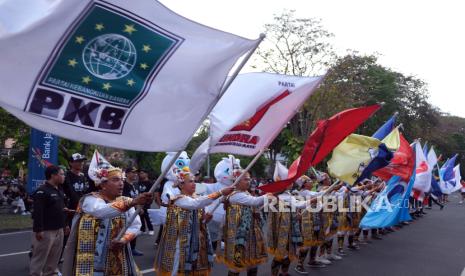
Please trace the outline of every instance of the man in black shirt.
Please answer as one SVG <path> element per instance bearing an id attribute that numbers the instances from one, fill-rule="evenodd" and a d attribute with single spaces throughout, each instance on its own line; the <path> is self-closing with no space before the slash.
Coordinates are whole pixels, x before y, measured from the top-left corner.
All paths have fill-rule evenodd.
<path id="1" fill-rule="evenodd" d="M 45 184 L 41 185 L 34 194 L 33 230 L 32 245 L 32 255 L 30 265 L 30 276 L 49 275 L 57 275 L 58 271 L 58 264 L 63 243 L 64 232 L 68 232 L 69 228 L 65 224 L 65 211 L 64 194 L 61 187 L 64 181 L 65 176 L 64 172 L 61 168 L 52 165 L 46 168 L 45 173 L 46 180 Z"/>
<path id="2" fill-rule="evenodd" d="M 123 196 L 129 197 L 131 198 L 135 198 L 139 195 L 139 191 L 137 188 L 137 169 L 134 167 L 130 167 L 125 170 L 125 176 L 126 178 L 124 182 L 123 192 Z M 137 238 L 134 238 L 131 242 L 131 246 L 132 252 L 134 256 L 143 256 L 143 253 L 135 248 L 136 246 L 136 242 Z"/>
<path id="3" fill-rule="evenodd" d="M 70 170 L 67 171 L 64 184 L 63 189 L 69 201 L 67 205 L 68 209 L 76 210 L 79 201 L 82 196 L 94 190 L 90 187 L 86 177 L 82 171 L 84 161 L 87 160 L 86 157 L 78 153 L 73 153 L 69 160 Z"/>
<path id="4" fill-rule="evenodd" d="M 153 184 L 149 179 L 148 174 L 148 170 L 143 169 L 139 169 L 138 171 L 139 175 L 139 181 L 137 186 L 139 193 L 141 193 L 148 192 L 151 188 Z M 142 224 L 141 229 L 142 232 L 145 232 L 147 227 L 149 231 L 148 234 L 150 235 L 154 235 L 154 230 L 148 213 L 148 209 L 149 209 L 151 204 L 150 203 L 143 205 L 143 213 L 140 215 Z"/>

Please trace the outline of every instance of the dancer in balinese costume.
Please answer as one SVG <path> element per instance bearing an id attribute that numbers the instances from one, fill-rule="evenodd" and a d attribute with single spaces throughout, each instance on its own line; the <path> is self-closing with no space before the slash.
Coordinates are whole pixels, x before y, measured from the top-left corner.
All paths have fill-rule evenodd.
<path id="1" fill-rule="evenodd" d="M 225 223 L 223 229 L 224 251 L 218 255 L 218 259 L 226 265 L 229 269 L 228 275 L 233 276 L 239 275 L 240 271 L 247 270 L 247 275 L 252 276 L 257 275 L 258 270 L 257 265 L 267 262 L 267 254 L 263 231 L 262 231 L 265 221 L 258 207 L 263 206 L 267 197 L 272 195 L 268 194 L 257 197 L 251 195 L 248 191 L 251 179 L 249 173 L 246 173 L 237 185 L 235 190 L 231 195 L 226 198 L 224 205 L 226 210 Z"/>
<path id="2" fill-rule="evenodd" d="M 139 232 L 141 224 L 138 216 L 131 224 L 120 241 L 115 239 L 126 223 L 127 218 L 135 212 L 134 206 L 151 202 L 152 198 L 151 194 L 145 192 L 134 199 L 121 196 L 123 189 L 123 175 L 121 169 L 113 167 L 96 152 L 89 169 L 89 175 L 100 189 L 99 191 L 83 196 L 79 202 L 75 217 L 73 219 L 72 230 L 65 249 L 63 269 L 63 275 L 96 276 L 130 276 L 141 275 L 134 261 L 129 243 Z"/>
<path id="3" fill-rule="evenodd" d="M 295 197 L 291 194 L 291 184 L 286 190 L 279 194 L 277 198 L 278 203 L 282 202 L 278 205 L 286 204 L 289 209 L 285 210 L 271 211 L 268 215 L 268 253 L 275 255 L 271 267 L 272 275 L 278 275 L 281 269 L 282 275 L 288 275 L 288 271 L 291 261 L 298 260 L 298 247 L 303 246 L 303 240 L 300 225 L 299 214 L 292 209 L 304 209 L 311 203 L 307 201 L 297 201 Z"/>
<path id="4" fill-rule="evenodd" d="M 168 275 L 196 275 L 200 276 L 209 275 L 213 261 L 213 251 L 205 219 L 205 213 L 203 208 L 221 196 L 230 194 L 233 190 L 233 187 L 226 188 L 214 193 L 204 196 L 199 196 L 195 195 L 195 188 L 194 175 L 188 172 L 180 172 L 174 186 L 180 189 L 180 194 L 171 199 L 168 205 L 166 221 L 163 231 L 161 240 L 155 258 L 155 271 L 159 276 Z"/>
<path id="5" fill-rule="evenodd" d="M 343 256 L 345 255 L 344 248 L 344 244 L 345 236 L 351 231 L 349 213 L 348 211 L 350 206 L 349 203 L 350 198 L 348 188 L 344 186 L 340 188 L 337 194 L 339 203 L 340 202 L 338 206 L 342 206 L 342 210 L 338 210 L 338 227 L 337 231 L 338 245 L 338 255 Z"/>
<path id="6" fill-rule="evenodd" d="M 295 269 L 299 274 L 308 274 L 304 267 L 305 259 L 310 251 L 310 255 L 309 266 L 314 267 L 324 267 L 325 265 L 316 261 L 317 250 L 323 243 L 322 235 L 320 234 L 321 220 L 321 212 L 317 210 L 317 202 L 311 202 L 312 206 L 314 210 L 300 210 L 301 222 L 301 231 L 303 239 L 303 245 L 299 251 L 299 257 L 298 264 Z M 300 190 L 299 195 L 307 199 L 316 199 L 323 193 L 312 191 L 316 177 L 312 179 L 304 175 L 296 181 L 297 186 L 301 187 Z"/>
<path id="7" fill-rule="evenodd" d="M 320 253 L 318 259 L 318 261 L 326 265 L 331 264 L 330 258 L 335 259 L 337 258 L 340 259 L 332 254 L 332 242 L 334 237 L 336 233 L 337 225 L 337 216 L 334 211 L 327 211 L 323 210 L 322 215 L 322 232 L 324 243 L 320 247 Z M 325 173 L 320 175 L 320 186 L 319 191 L 323 192 L 331 186 L 331 178 Z M 334 193 L 326 195 L 329 196 L 334 196 Z M 334 201 L 333 204 L 337 204 Z"/>
<path id="8" fill-rule="evenodd" d="M 161 192 L 160 196 L 161 204 L 160 209 L 156 213 L 157 217 L 154 218 L 154 221 L 158 221 L 162 222 L 158 231 L 157 237 L 155 241 L 155 246 L 158 246 L 163 231 L 164 223 L 166 219 L 166 214 L 167 206 L 170 201 L 170 198 L 174 198 L 180 193 L 179 189 L 178 189 L 173 186 L 176 180 L 176 176 L 180 171 L 189 171 L 190 158 L 184 150 L 169 169 L 168 166 L 176 154 L 176 152 L 167 152 L 166 155 L 162 161 L 161 167 L 161 171 L 168 169 L 167 174 L 165 176 L 166 183 L 165 181 L 160 188 Z"/>
<path id="9" fill-rule="evenodd" d="M 372 188 L 372 184 L 371 180 L 366 179 L 363 183 L 359 183 L 354 187 L 350 189 L 353 196 L 353 202 L 350 203 L 357 207 L 353 212 L 351 212 L 352 219 L 351 224 L 352 229 L 348 239 L 348 244 L 349 242 L 348 248 L 352 250 L 357 250 L 361 248 L 357 245 L 360 241 L 359 237 L 362 231 L 359 226 L 361 220 L 366 213 L 366 210 L 363 208 L 359 208 L 363 199 L 373 193 L 375 189 L 370 189 Z M 364 239 L 365 243 L 367 241 Z"/>
<path id="10" fill-rule="evenodd" d="M 235 158 L 231 155 L 229 155 L 228 158 L 223 158 L 216 166 L 214 172 L 215 177 L 217 182 L 213 184 L 206 184 L 206 194 L 210 194 L 219 191 L 224 188 L 229 187 L 233 184 L 236 177 L 240 174 L 239 170 L 241 169 L 240 164 L 240 160 Z M 217 245 L 221 242 L 223 230 L 222 230 L 225 220 L 225 209 L 222 202 L 223 198 L 220 198 L 206 208 L 207 217 L 212 217 L 208 225 L 210 236 L 212 240 L 212 244 L 215 251 L 217 250 Z"/>

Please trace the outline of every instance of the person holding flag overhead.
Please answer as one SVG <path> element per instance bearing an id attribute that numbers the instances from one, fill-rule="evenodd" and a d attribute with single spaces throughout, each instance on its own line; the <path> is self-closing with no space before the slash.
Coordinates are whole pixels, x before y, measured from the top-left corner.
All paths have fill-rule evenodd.
<path id="1" fill-rule="evenodd" d="M 250 184 L 250 174 L 246 173 L 240 180 L 236 187 L 235 191 L 225 199 L 225 207 L 226 211 L 225 222 L 223 229 L 223 237 L 225 245 L 223 253 L 218 256 L 218 259 L 225 264 L 230 269 L 228 275 L 231 276 L 238 276 L 242 270 L 247 270 L 247 275 L 252 276 L 257 275 L 258 270 L 257 265 L 267 262 L 267 258 L 266 245 L 262 228 L 264 227 L 265 219 L 260 211 L 257 207 L 263 206 L 267 198 L 272 194 L 267 194 L 257 197 L 251 195 L 248 191 Z"/>
<path id="2" fill-rule="evenodd" d="M 304 265 L 305 259 L 310 251 L 310 259 L 308 265 L 315 268 L 325 267 L 325 265 L 318 261 L 316 261 L 317 250 L 323 243 L 323 239 L 321 229 L 321 212 L 315 212 L 307 210 L 300 211 L 301 221 L 301 229 L 303 240 L 303 245 L 299 251 L 299 257 L 298 264 L 295 268 L 295 271 L 301 274 L 305 274 L 309 273 L 305 270 Z M 322 194 L 318 192 L 312 191 L 314 184 L 316 181 L 315 175 L 310 177 L 303 175 L 295 182 L 300 188 L 299 195 L 305 198 L 315 198 Z M 316 207 L 316 203 L 312 203 L 312 207 Z"/>
<path id="3" fill-rule="evenodd" d="M 281 191 L 277 190 L 276 193 L 279 193 L 277 197 L 277 202 L 279 202 L 279 207 L 290 207 L 283 210 L 275 210 L 268 208 L 271 212 L 268 216 L 268 252 L 274 255 L 274 258 L 271 265 L 271 271 L 273 276 L 278 275 L 280 270 L 286 276 L 291 262 L 299 259 L 299 254 L 298 250 L 303 244 L 303 240 L 300 223 L 299 215 L 296 210 L 306 208 L 316 200 L 316 198 L 303 201 L 302 200 L 298 201 L 292 193 L 293 182 L 291 184 Z"/>
<path id="4" fill-rule="evenodd" d="M 125 224 L 128 216 L 135 212 L 133 207 L 152 201 L 152 196 L 149 192 L 142 194 L 133 199 L 121 196 L 123 191 L 123 174 L 121 169 L 114 167 L 95 151 L 89 170 L 89 175 L 101 190 L 84 196 L 80 201 L 73 222 L 71 233 L 66 246 L 64 256 L 63 275 L 102 275 L 117 275 L 130 276 L 141 275 L 134 261 L 129 243 L 138 235 L 141 224 L 139 218 L 133 221 L 125 233 L 122 239 L 118 240 L 114 239 Z"/>
<path id="5" fill-rule="evenodd" d="M 180 194 L 171 198 L 167 208 L 166 221 L 158 249 L 156 254 L 154 267 L 157 274 L 162 276 L 167 275 L 209 275 L 212 266 L 213 258 L 213 250 L 205 219 L 205 212 L 203 208 L 208 205 L 221 196 L 229 195 L 233 191 L 233 187 L 228 187 L 216 192 L 203 196 L 197 196 L 195 193 L 195 186 L 194 175 L 186 170 L 178 172 L 174 187 L 180 189 Z"/>

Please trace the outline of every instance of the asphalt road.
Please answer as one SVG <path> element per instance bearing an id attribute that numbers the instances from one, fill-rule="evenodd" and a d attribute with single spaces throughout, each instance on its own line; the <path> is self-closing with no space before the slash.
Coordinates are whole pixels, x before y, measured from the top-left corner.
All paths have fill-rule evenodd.
<path id="1" fill-rule="evenodd" d="M 319 269 L 308 269 L 310 275 L 352 275 L 356 276 L 391 275 L 413 275 L 450 276 L 461 275 L 465 265 L 465 205 L 458 204 L 459 197 L 457 194 L 450 197 L 451 201 L 441 212 L 436 205 L 432 210 L 426 210 L 429 214 L 396 232 L 383 236 L 383 240 L 378 241 L 362 246 L 361 250 L 348 252 L 347 256 L 325 268 Z M 28 258 L 27 253 L 30 247 L 31 231 L 0 234 L 0 275 L 4 276 L 15 275 L 28 275 Z M 137 248 L 146 255 L 135 258 L 144 275 L 156 275 L 153 271 L 153 260 L 156 249 L 154 245 L 155 236 L 143 236 L 138 238 Z M 215 264 L 212 275 L 227 275 L 227 271 L 223 265 Z M 270 260 L 268 265 L 259 266 L 259 275 L 270 275 Z M 299 275 L 294 271 L 292 266 L 290 271 L 291 275 Z"/>

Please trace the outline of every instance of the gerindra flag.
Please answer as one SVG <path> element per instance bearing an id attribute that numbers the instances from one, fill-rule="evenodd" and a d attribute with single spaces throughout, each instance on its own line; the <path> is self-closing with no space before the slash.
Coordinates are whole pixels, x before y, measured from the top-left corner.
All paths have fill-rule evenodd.
<path id="1" fill-rule="evenodd" d="M 100 1 L 96 0 L 39 1 L 29 4 L 19 5 L 17 0 L 7 0 L 0 3 L 0 88 L 3 92 L 0 97 L 0 105 L 31 126 L 63 137 L 88 143 L 145 151 L 173 151 L 182 149 L 207 115 L 217 100 L 228 73 L 239 57 L 256 46 L 258 42 L 213 29 L 180 16 L 153 0 L 124 1 L 120 0 Z"/>
<path id="2" fill-rule="evenodd" d="M 268 146 L 300 108 L 308 97 L 312 94 L 324 77 L 302 77 L 265 73 L 248 73 L 238 75 L 224 95 L 209 115 L 210 121 L 210 137 L 196 150 L 191 159 L 191 170 L 195 172 L 199 169 L 208 153 L 230 153 L 250 156 L 256 154 L 262 149 Z"/>
<path id="3" fill-rule="evenodd" d="M 284 190 L 295 181 L 298 177 L 302 176 L 309 167 L 317 165 L 321 161 L 343 140 L 350 134 L 357 129 L 357 127 L 368 119 L 372 114 L 378 110 L 381 106 L 376 104 L 371 106 L 359 108 L 348 109 L 337 114 L 326 120 L 319 121 L 316 128 L 307 139 L 302 150 L 300 157 L 290 166 L 288 179 L 280 181 L 259 187 L 263 192 L 275 192 Z M 295 166 L 297 169 L 293 169 Z"/>

